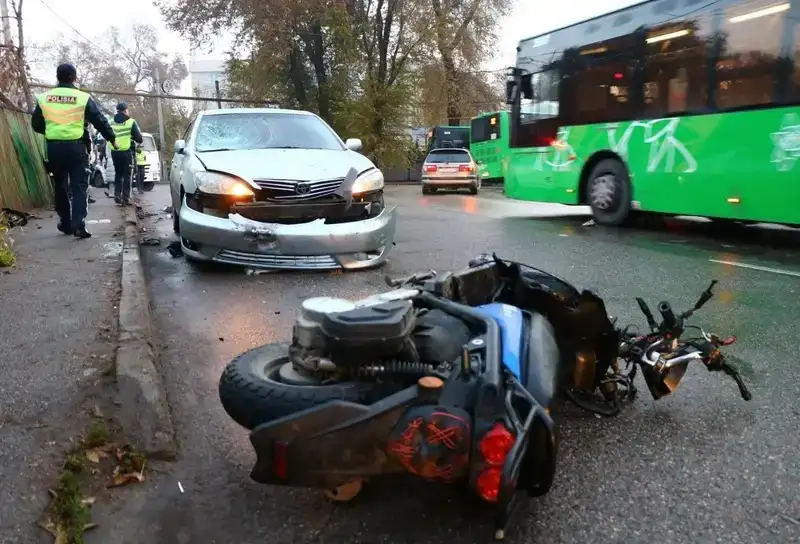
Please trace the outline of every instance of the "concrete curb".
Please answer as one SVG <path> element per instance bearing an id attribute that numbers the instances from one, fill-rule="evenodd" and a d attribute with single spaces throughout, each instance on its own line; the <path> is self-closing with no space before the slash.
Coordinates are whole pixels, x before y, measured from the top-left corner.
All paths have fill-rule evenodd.
<path id="1" fill-rule="evenodd" d="M 135 446 L 151 456 L 166 459 L 173 459 L 177 452 L 174 432 L 167 402 L 166 390 L 156 366 L 156 359 L 152 344 L 152 328 L 149 298 L 139 251 L 139 223 L 135 207 L 131 206 L 126 211 L 125 234 L 123 249 L 121 288 L 121 298 L 119 306 L 119 339 L 116 361 L 117 393 L 120 409 L 120 421 L 125 432 L 135 440 Z"/>

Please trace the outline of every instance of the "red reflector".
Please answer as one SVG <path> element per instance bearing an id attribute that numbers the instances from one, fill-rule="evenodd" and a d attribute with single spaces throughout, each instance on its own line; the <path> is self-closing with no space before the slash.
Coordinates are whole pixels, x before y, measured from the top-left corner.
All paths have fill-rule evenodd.
<path id="1" fill-rule="evenodd" d="M 282 442 L 275 442 L 273 450 L 273 469 L 275 476 L 282 479 L 286 479 L 288 474 L 288 468 L 287 445 Z"/>
<path id="2" fill-rule="evenodd" d="M 617 80 L 620 80 L 624 78 L 624 75 L 620 72 L 616 72 L 613 77 Z"/>
<path id="3" fill-rule="evenodd" d="M 466 165 L 459 165 L 459 171 L 464 172 L 470 172 L 474 171 L 474 166 L 470 164 Z"/>
<path id="4" fill-rule="evenodd" d="M 437 166 L 435 165 L 425 165 L 425 171 L 428 172 L 436 172 L 437 170 Z"/>
<path id="5" fill-rule="evenodd" d="M 502 424 L 498 423 L 488 432 L 483 437 L 480 442 L 479 449 L 486 463 L 495 466 L 502 466 L 506 457 L 514 445 L 515 439 L 513 434 Z"/>
<path id="6" fill-rule="evenodd" d="M 483 499 L 489 502 L 496 502 L 499 494 L 501 479 L 501 471 L 499 468 L 491 467 L 482 472 L 478 477 L 476 481 L 476 485 L 478 493 Z"/>

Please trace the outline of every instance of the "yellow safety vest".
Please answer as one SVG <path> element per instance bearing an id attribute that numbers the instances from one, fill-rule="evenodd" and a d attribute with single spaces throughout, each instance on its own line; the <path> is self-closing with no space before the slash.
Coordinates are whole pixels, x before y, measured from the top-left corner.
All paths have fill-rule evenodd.
<path id="1" fill-rule="evenodd" d="M 117 151 L 129 151 L 131 147 L 131 134 L 132 128 L 135 122 L 133 118 L 128 118 L 126 121 L 120 124 L 113 121 L 110 123 L 116 137 L 116 143 L 118 147 Z"/>
<path id="2" fill-rule="evenodd" d="M 69 87 L 58 87 L 37 96 L 37 101 L 45 120 L 45 136 L 47 140 L 60 141 L 80 140 L 84 134 L 85 111 L 90 95 L 77 89 Z"/>
<path id="3" fill-rule="evenodd" d="M 142 150 L 138 150 L 136 155 L 137 165 L 146 165 L 147 163 L 146 157 L 144 152 Z"/>

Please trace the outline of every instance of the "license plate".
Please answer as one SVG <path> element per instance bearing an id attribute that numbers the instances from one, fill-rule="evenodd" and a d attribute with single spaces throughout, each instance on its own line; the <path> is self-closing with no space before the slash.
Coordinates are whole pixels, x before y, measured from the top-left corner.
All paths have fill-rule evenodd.
<path id="1" fill-rule="evenodd" d="M 446 168 L 442 168 L 441 171 L 443 173 L 450 174 L 459 172 L 458 171 L 458 169 L 453 167 L 444 167 Z"/>

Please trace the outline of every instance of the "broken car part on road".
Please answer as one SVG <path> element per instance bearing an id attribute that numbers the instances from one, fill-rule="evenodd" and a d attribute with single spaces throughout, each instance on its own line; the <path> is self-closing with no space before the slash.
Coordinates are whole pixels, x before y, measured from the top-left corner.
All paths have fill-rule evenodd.
<path id="1" fill-rule="evenodd" d="M 482 254 L 467 269 L 439 276 L 432 271 L 389 283 L 395 290 L 359 301 L 322 297 L 307 299 L 295 324 L 291 345 L 271 344 L 243 353 L 227 366 L 220 379 L 219 394 L 226 413 L 247 429 L 258 458 L 250 476 L 260 483 L 328 489 L 334 499 L 355 497 L 365 480 L 386 473 L 407 472 L 430 481 L 466 484 L 495 511 L 495 537 L 502 540 L 520 489 L 535 497 L 547 494 L 554 480 L 558 446 L 556 428 L 550 413 L 557 398 L 565 398 L 598 415 L 614 417 L 635 394 L 634 379 L 639 367 L 654 400 L 673 393 L 691 361 L 701 361 L 709 371 L 723 371 L 735 380 L 745 401 L 752 397 L 735 369 L 719 350 L 735 341 L 711 334 L 685 322 L 713 296 L 714 281 L 690 310 L 676 315 L 666 300 L 657 306 L 663 321 L 657 322 L 642 298 L 637 300 L 650 329 L 644 334 L 616 327 L 600 297 L 541 270 Z M 689 328 L 698 331 L 694 337 L 683 337 Z"/>

